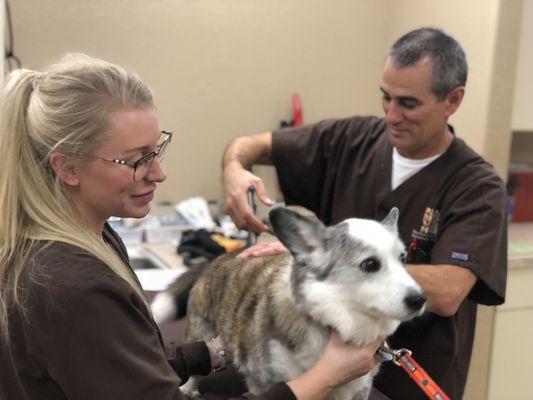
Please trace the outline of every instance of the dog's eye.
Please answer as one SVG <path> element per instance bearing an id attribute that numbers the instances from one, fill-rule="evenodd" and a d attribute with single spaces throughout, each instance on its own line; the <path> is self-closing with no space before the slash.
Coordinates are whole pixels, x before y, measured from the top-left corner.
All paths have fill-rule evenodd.
<path id="1" fill-rule="evenodd" d="M 407 259 L 407 254 L 406 252 L 402 252 L 399 258 L 400 262 L 403 262 L 401 263 L 405 264 Z"/>
<path id="2" fill-rule="evenodd" d="M 375 272 L 379 270 L 381 266 L 381 264 L 379 260 L 373 257 L 370 257 L 361 262 L 360 267 L 362 271 L 367 272 Z"/>

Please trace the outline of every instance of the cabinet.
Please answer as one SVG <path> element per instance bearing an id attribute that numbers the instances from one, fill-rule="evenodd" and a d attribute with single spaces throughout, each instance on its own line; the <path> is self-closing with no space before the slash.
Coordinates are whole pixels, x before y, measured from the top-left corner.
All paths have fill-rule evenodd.
<path id="1" fill-rule="evenodd" d="M 489 371 L 488 394 L 488 400 L 499 400 L 503 399 L 516 400 L 532 400 L 530 384 L 533 368 L 533 347 L 530 342 L 533 335 L 533 252 L 528 251 L 533 249 L 533 223 L 521 223 L 519 224 L 511 224 L 509 234 L 510 251 L 509 256 L 509 272 L 508 277 L 506 303 L 496 309 L 494 320 L 492 343 L 492 351 Z"/>

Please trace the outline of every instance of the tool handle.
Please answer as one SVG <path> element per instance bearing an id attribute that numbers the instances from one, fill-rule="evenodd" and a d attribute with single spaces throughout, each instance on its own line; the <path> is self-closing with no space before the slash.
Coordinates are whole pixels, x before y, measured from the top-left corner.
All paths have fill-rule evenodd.
<path id="1" fill-rule="evenodd" d="M 247 190 L 247 198 L 248 204 L 254 215 L 255 215 L 257 207 L 256 206 L 254 199 L 254 195 L 255 191 L 253 187 L 254 186 L 249 186 Z M 248 237 L 246 242 L 246 246 L 249 247 L 255 244 L 257 240 L 257 238 L 255 232 L 248 230 Z"/>

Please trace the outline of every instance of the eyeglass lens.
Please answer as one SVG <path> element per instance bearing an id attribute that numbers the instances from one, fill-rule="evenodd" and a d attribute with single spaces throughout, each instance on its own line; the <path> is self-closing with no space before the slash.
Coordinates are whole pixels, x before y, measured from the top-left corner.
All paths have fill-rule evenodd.
<path id="1" fill-rule="evenodd" d="M 156 156 L 158 157 L 160 162 L 162 161 L 167 147 L 169 142 L 169 137 L 166 137 L 156 150 L 146 155 L 139 160 L 136 167 L 134 171 L 134 180 L 137 181 L 142 180 L 149 172 L 152 165 L 153 161 Z"/>

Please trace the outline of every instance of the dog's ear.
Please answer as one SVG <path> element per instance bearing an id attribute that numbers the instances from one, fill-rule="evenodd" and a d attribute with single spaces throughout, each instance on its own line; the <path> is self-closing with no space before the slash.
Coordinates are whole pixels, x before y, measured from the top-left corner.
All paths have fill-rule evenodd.
<path id="1" fill-rule="evenodd" d="M 390 211 L 388 215 L 381 221 L 381 224 L 388 230 L 392 233 L 396 235 L 398 234 L 398 225 L 399 213 L 399 209 L 395 207 L 393 207 Z"/>
<path id="2" fill-rule="evenodd" d="M 286 246 L 293 255 L 297 261 L 305 261 L 306 256 L 318 249 L 324 250 L 324 241 L 325 227 L 320 221 L 305 217 L 292 210 L 285 208 L 279 207 L 271 210 L 269 214 L 270 221 L 274 231 L 279 240 Z"/>

